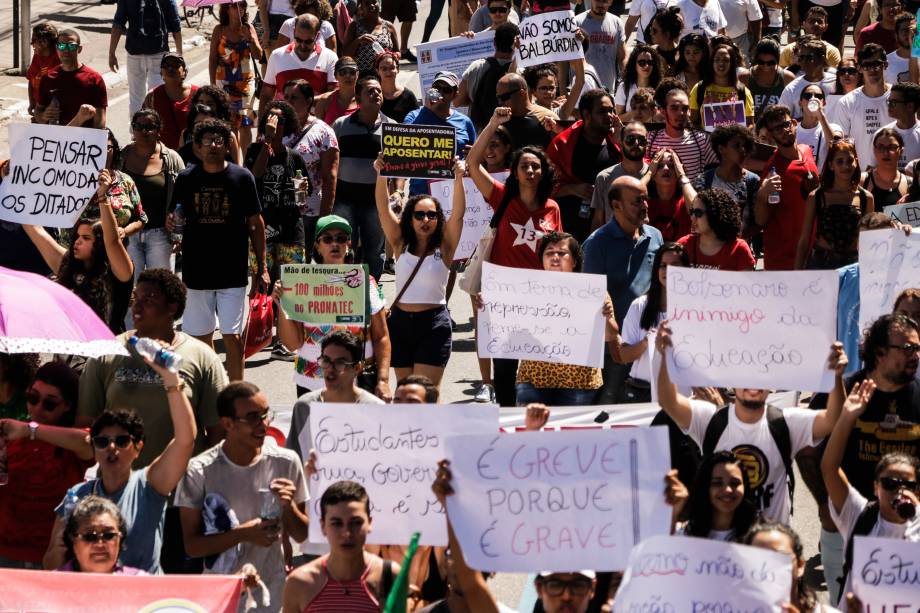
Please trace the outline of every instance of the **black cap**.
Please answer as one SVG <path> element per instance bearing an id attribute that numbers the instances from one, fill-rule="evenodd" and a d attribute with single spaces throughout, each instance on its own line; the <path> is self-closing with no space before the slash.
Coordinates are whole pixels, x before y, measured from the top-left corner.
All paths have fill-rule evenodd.
<path id="1" fill-rule="evenodd" d="M 169 60 L 177 60 L 179 64 L 183 67 L 187 67 L 186 63 L 184 59 L 180 54 L 173 52 L 168 52 L 163 55 L 161 62 L 161 68 L 165 66 Z"/>

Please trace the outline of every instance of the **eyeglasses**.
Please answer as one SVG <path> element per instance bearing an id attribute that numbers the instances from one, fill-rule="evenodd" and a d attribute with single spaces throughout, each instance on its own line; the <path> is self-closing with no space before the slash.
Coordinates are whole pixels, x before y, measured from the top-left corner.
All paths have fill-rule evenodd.
<path id="1" fill-rule="evenodd" d="M 909 102 L 905 100 L 897 100 L 890 98 L 887 101 L 887 105 L 890 106 L 895 106 L 899 104 L 909 104 Z"/>
<path id="2" fill-rule="evenodd" d="M 638 67 L 645 68 L 650 67 L 654 64 L 652 60 L 641 59 L 636 61 L 636 63 Z"/>
<path id="3" fill-rule="evenodd" d="M 148 132 L 150 133 L 158 131 L 161 127 L 157 124 L 153 123 L 135 123 L 137 122 L 131 124 L 133 129 L 139 132 Z"/>
<path id="4" fill-rule="evenodd" d="M 704 217 L 706 214 L 705 210 L 701 208 L 690 208 L 688 211 L 691 217 L 700 218 Z"/>
<path id="5" fill-rule="evenodd" d="M 895 153 L 901 149 L 901 145 L 895 144 L 883 145 L 885 144 L 876 144 L 873 148 L 881 152 Z M 920 348 L 920 345 L 916 345 L 916 347 Z"/>
<path id="6" fill-rule="evenodd" d="M 776 133 L 785 131 L 789 130 L 792 126 L 792 120 L 787 120 L 783 122 L 783 123 L 768 127 L 768 131 L 772 133 Z"/>
<path id="7" fill-rule="evenodd" d="M 901 345 L 888 345 L 889 348 L 893 348 L 898 349 L 908 354 L 913 354 L 920 353 L 920 344 L 917 344 L 908 342 Z"/>
<path id="8" fill-rule="evenodd" d="M 272 410 L 268 410 L 263 413 L 254 412 L 249 413 L 242 417 L 234 417 L 234 420 L 241 422 L 253 427 L 256 427 L 262 423 L 269 424 L 274 420 L 274 413 Z"/>
<path id="9" fill-rule="evenodd" d="M 887 62 L 879 60 L 871 60 L 860 63 L 861 68 L 868 71 L 877 70 L 881 69 Z"/>
<path id="10" fill-rule="evenodd" d="M 569 257 L 572 255 L 570 251 L 564 250 L 546 250 L 544 253 L 544 257 L 557 257 L 562 258 Z"/>
<path id="11" fill-rule="evenodd" d="M 916 480 L 906 480 L 898 478 L 886 477 L 881 477 L 879 480 L 880 484 L 884 490 L 891 492 L 896 492 L 901 489 L 905 489 L 913 492 L 917 492 L 918 484 Z"/>
<path id="12" fill-rule="evenodd" d="M 548 92 L 555 92 L 556 90 L 556 86 L 548 85 L 546 86 L 541 86 L 537 87 L 538 92 L 539 91 Z"/>
<path id="13" fill-rule="evenodd" d="M 72 52 L 76 51 L 81 47 L 80 43 L 72 42 L 59 42 L 55 45 L 59 51 L 67 51 Z"/>
<path id="14" fill-rule="evenodd" d="M 112 437 L 99 435 L 92 438 L 92 442 L 94 447 L 99 450 L 107 449 L 113 442 L 117 448 L 122 449 L 128 448 L 134 440 L 132 436 L 127 434 L 123 434 Z"/>
<path id="15" fill-rule="evenodd" d="M 422 221 L 426 219 L 430 221 L 436 220 L 438 217 L 437 211 L 413 211 L 413 219 L 418 221 Z"/>
<path id="16" fill-rule="evenodd" d="M 224 146 L 225 141 L 223 137 L 209 137 L 205 136 L 201 141 L 201 145 L 207 147 L 215 146 L 218 147 Z"/>
<path id="17" fill-rule="evenodd" d="M 779 63 L 775 60 L 759 60 L 759 59 L 754 61 L 754 65 L 761 65 L 769 67 L 774 67 Z"/>
<path id="18" fill-rule="evenodd" d="M 342 358 L 334 359 L 330 359 L 325 356 L 321 356 L 317 361 L 318 365 L 323 369 L 331 369 L 338 373 L 342 373 L 348 368 L 352 368 L 355 366 L 356 362 L 346 360 Z"/>
<path id="19" fill-rule="evenodd" d="M 800 62 L 813 62 L 818 60 L 819 56 L 812 54 L 799 54 L 798 58 Z"/>
<path id="20" fill-rule="evenodd" d="M 629 146 L 647 146 L 647 138 L 644 136 L 631 134 L 624 137 L 624 143 Z"/>
<path id="21" fill-rule="evenodd" d="M 91 531 L 76 535 L 80 538 L 79 539 L 87 543 L 94 544 L 100 542 L 98 541 L 109 542 L 114 541 L 116 538 L 121 537 L 121 533 L 116 531 L 107 531 L 99 532 Z"/>
<path id="22" fill-rule="evenodd" d="M 826 96 L 822 93 L 814 92 L 804 92 L 801 96 L 801 100 L 809 100 L 813 99 L 824 100 Z"/>
<path id="23" fill-rule="evenodd" d="M 357 74 L 357 68 L 340 68 L 336 73 L 337 75 L 350 76 Z"/>
<path id="24" fill-rule="evenodd" d="M 328 245 L 334 243 L 341 244 L 345 244 L 350 240 L 350 236 L 345 234 L 337 234 L 333 235 L 325 234 L 319 237 L 316 241 Z"/>
<path id="25" fill-rule="evenodd" d="M 40 405 L 42 409 L 48 412 L 52 412 L 58 408 L 62 404 L 62 400 L 40 395 L 38 392 L 32 391 L 27 392 L 25 397 L 27 404 L 34 406 Z"/>
<path id="26" fill-rule="evenodd" d="M 505 6 L 490 6 L 488 10 L 493 14 L 503 14 L 509 12 L 509 8 Z"/>
<path id="27" fill-rule="evenodd" d="M 588 594 L 592 586 L 592 582 L 587 579 L 577 579 L 570 581 L 565 581 L 554 579 L 550 579 L 542 582 L 543 588 L 548 595 L 554 597 L 560 597 L 567 588 L 574 597 L 582 597 Z"/>

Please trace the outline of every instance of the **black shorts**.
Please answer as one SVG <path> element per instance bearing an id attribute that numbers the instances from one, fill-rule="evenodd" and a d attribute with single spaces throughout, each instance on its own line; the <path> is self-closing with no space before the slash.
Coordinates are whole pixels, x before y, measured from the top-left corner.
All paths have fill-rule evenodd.
<path id="1" fill-rule="evenodd" d="M 446 305 L 420 312 L 406 312 L 394 306 L 387 322 L 391 343 L 391 367 L 396 368 L 412 368 L 416 363 L 440 367 L 446 367 L 451 352 L 452 334 L 450 315 Z"/>
<path id="2" fill-rule="evenodd" d="M 270 40 L 274 40 L 278 38 L 280 28 L 284 22 L 291 18 L 289 15 L 281 14 L 269 13 L 269 36 Z"/>
<path id="3" fill-rule="evenodd" d="M 382 0 L 381 13 L 382 19 L 392 22 L 398 19 L 401 23 L 406 22 L 415 22 L 418 11 L 418 7 L 415 0 Z"/>

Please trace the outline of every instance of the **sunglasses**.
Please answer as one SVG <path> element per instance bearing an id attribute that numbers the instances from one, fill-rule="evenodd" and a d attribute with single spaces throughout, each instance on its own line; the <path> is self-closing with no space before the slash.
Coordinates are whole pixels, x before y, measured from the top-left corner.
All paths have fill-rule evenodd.
<path id="1" fill-rule="evenodd" d="M 705 210 L 701 208 L 692 208 L 688 211 L 691 217 L 700 218 L 704 217 L 706 214 Z"/>
<path id="2" fill-rule="evenodd" d="M 297 44 L 306 45 L 310 45 L 314 44 L 315 40 L 315 38 L 311 39 L 304 39 L 300 38 L 295 35 L 293 38 Z"/>
<path id="3" fill-rule="evenodd" d="M 121 536 L 120 532 L 110 531 L 99 532 L 91 531 L 76 535 L 80 538 L 79 539 L 87 543 L 94 544 L 101 541 L 106 542 L 110 542 Z"/>
<path id="4" fill-rule="evenodd" d="M 637 66 L 642 67 L 640 68 L 645 68 L 649 67 L 653 65 L 653 61 L 651 60 L 641 59 L 636 62 Z"/>
<path id="5" fill-rule="evenodd" d="M 876 70 L 881 68 L 887 63 L 879 60 L 875 60 L 873 61 L 868 61 L 860 63 L 860 67 L 865 70 Z"/>
<path id="6" fill-rule="evenodd" d="M 92 442 L 94 447 L 99 450 L 107 449 L 113 442 L 117 448 L 122 449 L 128 448 L 134 440 L 132 436 L 127 434 L 123 434 L 112 437 L 99 435 L 92 438 Z"/>
<path id="7" fill-rule="evenodd" d="M 798 58 L 800 62 L 813 62 L 818 60 L 820 58 L 814 54 L 799 54 Z"/>
<path id="8" fill-rule="evenodd" d="M 801 96 L 801 100 L 809 100 L 813 99 L 824 100 L 826 96 L 822 93 L 810 92 L 804 92 Z"/>
<path id="9" fill-rule="evenodd" d="M 317 239 L 317 241 L 327 245 L 334 243 L 341 244 L 345 244 L 350 240 L 350 236 L 345 234 L 338 234 L 334 235 L 324 234 Z"/>
<path id="10" fill-rule="evenodd" d="M 413 219 L 418 221 L 422 221 L 426 219 L 430 221 L 435 221 L 438 217 L 437 211 L 413 211 Z"/>
<path id="11" fill-rule="evenodd" d="M 252 427 L 256 427 L 262 423 L 269 424 L 274 420 L 274 413 L 271 409 L 263 413 L 253 412 L 241 417 L 234 417 L 235 421 L 243 422 Z"/>
<path id="12" fill-rule="evenodd" d="M 150 123 L 132 123 L 132 128 L 137 131 L 142 132 L 155 132 L 159 130 L 160 126 L 156 124 Z"/>
<path id="13" fill-rule="evenodd" d="M 837 69 L 837 74 L 840 76 L 856 76 L 858 73 L 858 69 L 854 67 L 842 67 Z"/>
<path id="14" fill-rule="evenodd" d="M 509 12 L 509 8 L 504 6 L 490 6 L 488 10 L 490 13 L 497 14 L 503 14 Z"/>
<path id="15" fill-rule="evenodd" d="M 48 412 L 52 412 L 58 408 L 62 404 L 62 400 L 54 399 L 50 397 L 42 397 L 38 392 L 32 391 L 28 391 L 25 397 L 27 404 L 34 406 L 36 406 L 40 404 L 42 409 Z"/>
<path id="16" fill-rule="evenodd" d="M 905 489 L 913 492 L 917 492 L 918 485 L 917 481 L 907 480 L 889 477 L 882 477 L 878 480 L 883 489 L 889 492 L 896 492 L 901 489 Z"/>
<path id="17" fill-rule="evenodd" d="M 507 101 L 521 90 L 515 90 L 501 94 L 496 94 L 496 98 L 498 101 L 503 103 Z"/>
<path id="18" fill-rule="evenodd" d="M 55 45 L 59 51 L 68 51 L 72 52 L 76 51 L 81 47 L 80 43 L 72 42 L 59 42 Z"/>
<path id="19" fill-rule="evenodd" d="M 554 597 L 562 596 L 567 588 L 570 592 L 573 597 L 582 597 L 588 594 L 592 586 L 591 581 L 586 579 L 578 579 L 571 581 L 565 581 L 553 579 L 543 581 L 543 588 L 548 595 Z"/>
<path id="20" fill-rule="evenodd" d="M 628 135 L 624 137 L 624 143 L 629 146 L 647 146 L 647 138 L 643 136 L 635 135 Z"/>

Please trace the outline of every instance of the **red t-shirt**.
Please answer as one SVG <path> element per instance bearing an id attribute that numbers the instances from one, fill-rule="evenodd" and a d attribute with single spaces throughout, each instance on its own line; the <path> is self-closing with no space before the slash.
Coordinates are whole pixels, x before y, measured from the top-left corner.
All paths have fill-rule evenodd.
<path id="1" fill-rule="evenodd" d="M 764 270 L 794 270 L 796 251 L 805 214 L 807 194 L 803 194 L 803 181 L 816 186 L 818 174 L 810 146 L 801 144 L 797 146 L 801 160 L 789 160 L 776 151 L 765 164 L 761 179 L 768 175 L 772 166 L 782 178 L 781 203 L 770 206 L 772 212 L 763 232 Z"/>
<path id="2" fill-rule="evenodd" d="M 60 105 L 60 125 L 66 125 L 74 118 L 82 104 L 89 104 L 98 109 L 107 108 L 107 92 L 105 82 L 100 74 L 84 64 L 75 71 L 65 71 L 59 66 L 50 70 L 41 80 L 39 87 L 38 106 L 47 106 L 56 96 Z M 91 126 L 91 121 L 85 125 Z"/>
<path id="3" fill-rule="evenodd" d="M 37 100 L 38 88 L 42 77 L 61 63 L 57 54 L 54 52 L 47 56 L 41 56 L 34 53 L 27 72 L 27 78 L 30 84 L 29 95 L 31 104 L 35 104 Z"/>
<path id="4" fill-rule="evenodd" d="M 533 212 L 529 211 L 519 198 L 512 198 L 499 223 L 495 240 L 492 247 L 490 262 L 499 265 L 518 268 L 543 270 L 543 266 L 537 254 L 539 242 L 543 235 L 552 231 L 562 231 L 561 215 L 557 202 L 548 198 L 544 207 Z M 493 180 L 493 191 L 487 202 L 496 212 L 505 192 L 505 185 Z"/>
<path id="5" fill-rule="evenodd" d="M 41 441 L 23 439 L 8 442 L 8 461 L 9 483 L 0 489 L 0 556 L 18 560 L 40 563 L 49 543 L 56 515 L 54 510 L 60 503 L 69 488 L 83 481 L 85 470 L 94 463 L 81 460 L 71 452 Z"/>
<path id="6" fill-rule="evenodd" d="M 689 258 L 691 268 L 701 268 L 732 271 L 752 271 L 756 263 L 751 249 L 745 240 L 737 237 L 734 242 L 727 242 L 717 254 L 711 256 L 704 254 L 699 248 L 699 238 L 697 234 L 689 234 L 680 238 L 677 242 L 684 246 Z"/>
<path id="7" fill-rule="evenodd" d="M 191 84 L 189 94 L 186 98 L 176 101 L 171 100 L 165 90 L 165 85 L 159 85 L 151 91 L 153 107 L 161 118 L 160 140 L 169 148 L 176 150 L 182 145 L 179 141 L 181 132 L 186 126 L 191 100 L 198 88 L 197 86 Z"/>
<path id="8" fill-rule="evenodd" d="M 881 45 L 885 50 L 886 54 L 897 50 L 897 42 L 895 30 L 888 30 L 882 27 L 881 22 L 877 22 L 864 28 L 859 34 L 856 40 L 855 48 L 857 52 L 865 45 L 869 43 L 875 43 Z"/>
<path id="9" fill-rule="evenodd" d="M 648 200 L 648 212 L 649 224 L 660 231 L 664 241 L 676 241 L 680 238 L 690 233 L 691 219 L 682 195 L 675 199 L 665 200 L 658 198 Z"/>

